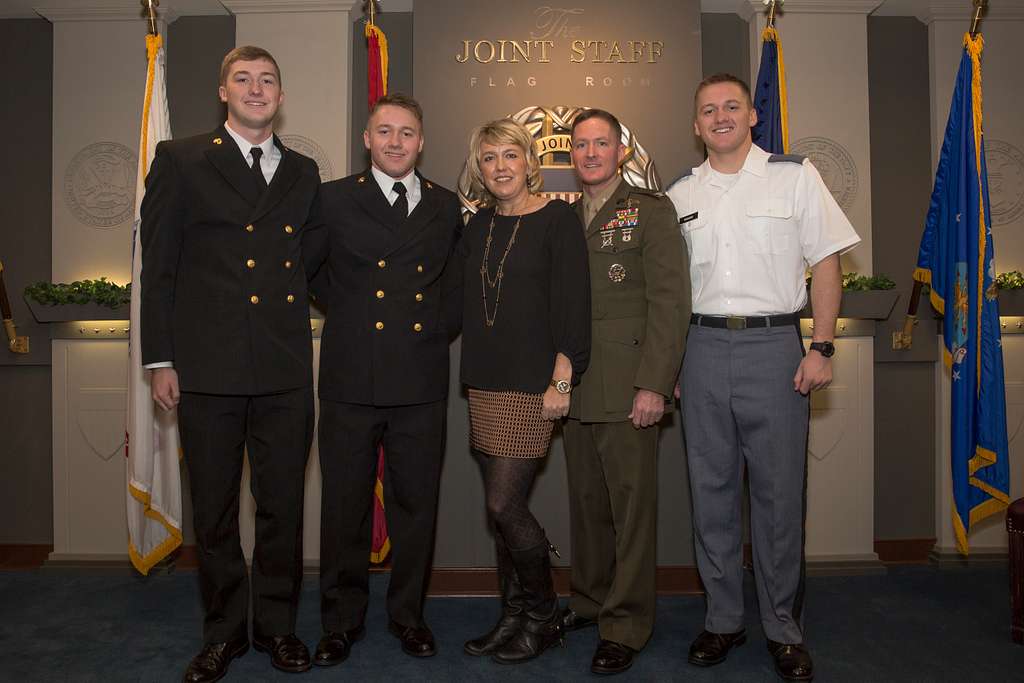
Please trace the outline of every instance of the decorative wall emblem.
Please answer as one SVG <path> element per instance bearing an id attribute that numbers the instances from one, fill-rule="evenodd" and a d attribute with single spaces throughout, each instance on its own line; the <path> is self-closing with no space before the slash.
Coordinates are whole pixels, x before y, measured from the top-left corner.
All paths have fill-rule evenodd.
<path id="1" fill-rule="evenodd" d="M 1009 142 L 985 138 L 985 151 L 990 197 L 991 223 L 993 227 L 1005 225 L 1015 222 L 1024 214 L 1024 152 Z"/>
<path id="2" fill-rule="evenodd" d="M 807 137 L 796 141 L 792 146 L 791 151 L 808 157 L 816 168 L 838 204 L 846 213 L 850 210 L 857 193 L 859 181 L 857 169 L 853 158 L 847 150 L 834 140 L 824 137 Z"/>
<path id="3" fill-rule="evenodd" d="M 329 158 L 324 150 L 317 142 L 310 138 L 304 136 L 293 134 L 285 134 L 279 136 L 285 145 L 298 152 L 313 159 L 318 165 L 321 181 L 326 182 L 335 179 L 333 168 Z"/>
<path id="4" fill-rule="evenodd" d="M 553 107 L 532 106 L 510 115 L 512 119 L 524 125 L 534 138 L 534 145 L 541 162 L 542 174 L 545 169 L 558 170 L 571 170 L 571 130 L 574 119 L 589 107 L 572 107 L 561 105 Z M 660 190 L 660 180 L 653 161 L 626 125 L 622 123 L 622 142 L 627 148 L 626 158 L 621 168 L 623 178 L 634 186 L 656 190 Z M 459 197 L 465 209 L 475 214 L 480 198 L 472 194 L 468 168 L 464 165 L 458 184 Z M 580 192 L 544 192 L 549 196 L 571 202 L 579 197 Z"/>
<path id="5" fill-rule="evenodd" d="M 117 142 L 98 142 L 85 147 L 74 156 L 67 168 L 64 178 L 64 199 L 69 209 L 78 221 L 87 225 L 104 228 L 120 225 L 131 220 L 134 208 L 135 178 L 138 168 L 137 156 L 133 150 Z"/>

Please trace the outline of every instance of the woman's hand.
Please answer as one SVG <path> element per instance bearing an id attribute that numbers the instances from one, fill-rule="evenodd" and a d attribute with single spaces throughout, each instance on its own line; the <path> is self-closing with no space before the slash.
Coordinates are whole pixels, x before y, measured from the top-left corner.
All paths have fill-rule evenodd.
<path id="1" fill-rule="evenodd" d="M 550 420 L 558 420 L 568 415 L 570 403 L 570 394 L 561 394 L 553 387 L 548 387 L 543 396 L 543 405 L 541 415 L 543 419 Z"/>

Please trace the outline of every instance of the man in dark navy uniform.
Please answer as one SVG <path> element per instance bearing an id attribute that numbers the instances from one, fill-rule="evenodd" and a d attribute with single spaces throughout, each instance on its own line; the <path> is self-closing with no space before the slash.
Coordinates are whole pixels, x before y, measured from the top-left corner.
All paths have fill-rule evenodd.
<path id="1" fill-rule="evenodd" d="M 253 645 L 269 654 L 276 669 L 294 672 L 311 668 L 308 649 L 294 634 L 302 570 L 301 542 L 304 474 L 313 432 L 312 351 L 306 284 L 300 245 L 321 184 L 315 162 L 285 147 L 271 129 L 283 97 L 279 68 L 270 53 L 258 47 L 244 46 L 232 50 L 222 61 L 219 94 L 227 106 L 227 122 L 210 134 L 160 143 L 157 147 L 141 209 L 142 363 L 152 370 L 152 398 L 166 410 L 177 406 L 181 441 L 190 481 L 204 615 L 204 647 L 189 665 L 183 680 L 193 683 L 222 679 L 231 660 L 248 650 L 249 579 L 239 537 L 239 494 L 244 453 L 248 450 L 257 509 L 252 567 Z"/>
<path id="2" fill-rule="evenodd" d="M 447 405 L 449 343 L 461 328 L 461 269 L 452 256 L 462 226 L 455 194 L 418 175 L 415 166 L 423 145 L 422 112 L 416 100 L 396 94 L 381 98 L 372 109 L 363 138 L 373 163 L 367 171 L 325 184 L 321 194 L 322 221 L 328 229 L 304 246 L 311 274 L 326 258 L 328 275 L 327 318 L 322 339 L 319 382 L 320 414 L 319 449 L 322 475 L 321 596 L 323 635 L 313 661 L 321 665 L 335 665 L 348 657 L 353 642 L 363 636 L 367 602 L 373 495 L 378 445 L 384 443 L 386 470 L 384 482 L 386 520 L 392 545 L 392 568 L 387 601 L 390 628 L 408 655 L 424 657 L 436 654 L 434 638 L 423 618 L 423 602 L 431 561 Z"/>

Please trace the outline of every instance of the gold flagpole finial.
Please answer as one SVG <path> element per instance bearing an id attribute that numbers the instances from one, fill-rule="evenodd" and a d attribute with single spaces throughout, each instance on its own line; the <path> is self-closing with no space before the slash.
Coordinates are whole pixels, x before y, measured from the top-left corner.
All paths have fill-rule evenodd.
<path id="1" fill-rule="evenodd" d="M 762 0 L 767 9 L 767 28 L 774 28 L 775 17 L 777 8 L 783 4 L 784 0 Z"/>
<path id="2" fill-rule="evenodd" d="M 149 21 L 150 27 L 148 32 L 152 35 L 158 35 L 157 22 L 157 14 L 156 9 L 159 5 L 159 0 L 141 0 L 141 3 Z"/>
<path id="3" fill-rule="evenodd" d="M 978 31 L 978 27 L 983 13 L 987 7 L 987 0 L 972 0 L 973 8 L 974 8 L 970 31 L 971 38 L 975 37 Z"/>

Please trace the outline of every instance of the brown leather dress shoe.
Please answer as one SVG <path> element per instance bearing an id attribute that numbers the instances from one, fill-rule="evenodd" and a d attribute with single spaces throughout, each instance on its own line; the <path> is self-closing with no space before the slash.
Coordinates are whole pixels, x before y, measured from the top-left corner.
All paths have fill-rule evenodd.
<path id="1" fill-rule="evenodd" d="M 596 625 L 597 621 L 593 619 L 581 616 L 568 606 L 562 610 L 560 617 L 561 625 L 563 631 L 573 631 Z"/>
<path id="2" fill-rule="evenodd" d="M 183 683 L 212 683 L 219 680 L 225 676 L 231 661 L 242 656 L 248 651 L 249 643 L 247 637 L 237 640 L 225 642 L 205 644 L 199 654 L 194 657 L 189 664 L 183 677 Z"/>
<path id="3" fill-rule="evenodd" d="M 331 666 L 339 664 L 347 659 L 350 654 L 352 645 L 363 638 L 365 634 L 365 626 L 361 625 L 355 629 L 339 632 L 326 632 L 321 638 L 317 646 L 313 661 L 317 666 Z"/>
<path id="4" fill-rule="evenodd" d="M 813 662 L 807 649 L 802 643 L 794 644 L 784 644 L 768 640 L 767 645 L 769 651 L 775 659 L 775 669 L 780 677 L 788 681 L 813 681 Z"/>
<path id="5" fill-rule="evenodd" d="M 727 634 L 719 634 L 705 630 L 694 640 L 689 649 L 688 662 L 697 666 L 708 667 L 724 662 L 731 648 L 744 644 L 746 640 L 745 628 L 735 633 Z"/>
<path id="6" fill-rule="evenodd" d="M 616 642 L 607 640 L 601 640 L 592 660 L 591 671 L 596 674 L 618 674 L 630 668 L 633 662 L 633 657 L 635 652 L 632 648 Z"/>
<path id="7" fill-rule="evenodd" d="M 253 645 L 256 650 L 270 654 L 272 665 L 279 670 L 294 673 L 306 671 L 311 668 L 311 661 L 308 648 L 293 634 L 278 636 L 254 636 Z"/>
<path id="8" fill-rule="evenodd" d="M 436 644 L 432 633 L 428 627 L 411 627 L 402 625 L 390 619 L 388 627 L 390 633 L 400 640 L 403 652 L 413 657 L 429 657 L 436 655 Z"/>

